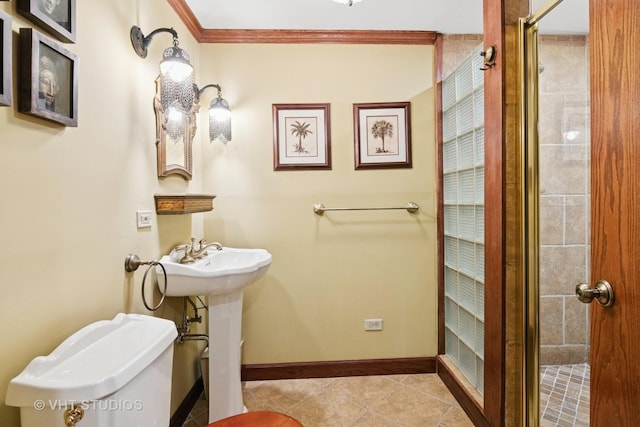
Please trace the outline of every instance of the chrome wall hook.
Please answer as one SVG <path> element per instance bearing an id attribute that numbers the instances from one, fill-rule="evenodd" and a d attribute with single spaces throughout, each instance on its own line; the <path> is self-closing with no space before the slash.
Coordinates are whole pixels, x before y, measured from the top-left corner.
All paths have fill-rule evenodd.
<path id="1" fill-rule="evenodd" d="M 497 52 L 497 46 L 493 45 L 487 48 L 482 52 L 480 52 L 480 55 L 484 57 L 484 67 L 479 70 L 485 71 L 489 69 L 495 65 L 495 63 Z"/>

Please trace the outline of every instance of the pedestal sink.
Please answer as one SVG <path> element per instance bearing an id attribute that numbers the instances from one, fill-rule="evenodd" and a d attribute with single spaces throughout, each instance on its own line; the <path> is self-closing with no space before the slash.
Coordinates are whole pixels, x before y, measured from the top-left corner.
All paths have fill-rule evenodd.
<path id="1" fill-rule="evenodd" d="M 209 336 L 209 422 L 245 412 L 242 396 L 240 368 L 241 325 L 243 296 L 243 289 L 253 283 L 264 275 L 271 263 L 272 255 L 264 249 L 248 249 L 223 247 L 222 250 L 208 249 L 208 255 L 189 264 L 180 264 L 175 257 L 168 255 L 161 258 L 160 262 L 166 270 L 167 280 L 166 292 L 164 285 L 164 275 L 160 266 L 156 267 L 159 288 L 169 296 L 191 296 L 204 295 L 208 296 L 209 316 L 208 332 Z"/>

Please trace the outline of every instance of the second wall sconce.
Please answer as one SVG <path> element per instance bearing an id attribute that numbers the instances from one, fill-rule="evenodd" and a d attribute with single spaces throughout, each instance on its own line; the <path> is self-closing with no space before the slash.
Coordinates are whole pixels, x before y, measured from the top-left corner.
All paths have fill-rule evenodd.
<path id="1" fill-rule="evenodd" d="M 205 89 L 212 87 L 216 88 L 218 91 L 217 97 L 211 100 L 209 110 L 209 136 L 210 142 L 219 137 L 224 144 L 231 140 L 231 111 L 228 102 L 222 98 L 222 90 L 220 85 L 216 84 L 210 84 L 206 85 L 200 89 L 194 83 L 195 102 L 199 103 L 200 98 Z"/>
<path id="2" fill-rule="evenodd" d="M 146 58 L 149 44 L 155 35 L 162 32 L 167 32 L 173 35 L 173 45 L 164 50 L 162 60 L 160 64 L 161 90 L 161 102 L 165 111 L 169 112 L 174 109 L 187 114 L 191 109 L 194 103 L 194 93 L 191 89 L 194 83 L 194 70 L 190 63 L 189 54 L 178 46 L 179 42 L 177 32 L 172 28 L 158 28 L 145 37 L 139 26 L 132 26 L 130 33 L 131 42 L 136 53 L 142 58 Z"/>

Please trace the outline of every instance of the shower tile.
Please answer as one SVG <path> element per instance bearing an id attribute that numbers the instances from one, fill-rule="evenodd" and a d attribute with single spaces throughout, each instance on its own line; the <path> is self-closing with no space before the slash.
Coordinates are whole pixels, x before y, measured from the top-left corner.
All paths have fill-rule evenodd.
<path id="1" fill-rule="evenodd" d="M 542 297 L 540 300 L 540 340 L 542 345 L 557 344 L 563 344 L 563 329 L 557 325 L 562 325 L 564 314 L 562 297 Z"/>
<path id="2" fill-rule="evenodd" d="M 588 347 L 584 345 L 541 345 L 540 360 L 541 364 L 547 365 L 567 364 L 586 363 L 588 360 Z"/>
<path id="3" fill-rule="evenodd" d="M 564 243 L 564 197 L 560 196 L 542 196 L 540 199 L 540 244 L 545 245 L 559 245 Z"/>
<path id="4" fill-rule="evenodd" d="M 581 145 L 544 145 L 540 147 L 540 182 L 541 192 L 547 195 L 578 194 L 584 194 L 586 190 L 587 180 L 588 175 L 587 170 L 587 149 Z"/>
<path id="5" fill-rule="evenodd" d="M 540 76 L 540 87 L 542 92 L 550 92 L 554 93 L 563 92 L 568 92 L 578 93 L 587 91 L 589 88 L 588 74 L 581 71 L 588 68 L 587 59 L 587 49 L 586 42 L 563 40 L 558 40 L 557 43 L 540 43 L 540 61 L 544 64 L 545 70 Z M 577 70 L 574 72 L 567 72 L 567 70 Z"/>
<path id="6" fill-rule="evenodd" d="M 589 381 L 589 366 L 585 364 L 568 364 L 566 365 L 542 365 L 540 372 L 540 403 L 541 415 L 540 426 L 558 427 L 563 426 L 588 427 L 589 401 L 590 392 Z"/>
<path id="7" fill-rule="evenodd" d="M 539 113 L 539 140 L 541 145 L 550 144 L 558 144 L 562 142 L 562 107 L 564 97 L 562 93 L 539 93 L 539 100 L 540 104 Z"/>
<path id="8" fill-rule="evenodd" d="M 589 232 L 589 207 L 586 196 L 567 196 L 566 208 L 566 222 L 565 226 L 566 240 L 566 244 L 588 244 Z"/>
<path id="9" fill-rule="evenodd" d="M 566 297 L 565 304 L 565 344 L 587 344 L 589 339 L 588 334 L 589 329 L 588 314 L 588 310 L 589 306 L 580 302 L 574 297 Z"/>
<path id="10" fill-rule="evenodd" d="M 590 141 L 590 114 L 588 100 L 585 94 L 565 94 L 563 102 L 562 121 L 563 139 L 564 143 L 569 144 L 579 144 L 588 145 Z"/>
<path id="11" fill-rule="evenodd" d="M 576 283 L 586 281 L 586 254 L 587 248 L 583 246 L 573 246 L 559 247 L 547 246 L 540 249 L 540 289 L 541 295 L 574 295 Z"/>

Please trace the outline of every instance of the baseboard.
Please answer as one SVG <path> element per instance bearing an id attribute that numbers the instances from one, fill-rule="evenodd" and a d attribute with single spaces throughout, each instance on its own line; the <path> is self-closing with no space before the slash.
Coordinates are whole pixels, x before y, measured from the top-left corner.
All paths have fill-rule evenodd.
<path id="1" fill-rule="evenodd" d="M 476 399 L 459 380 L 458 377 L 440 356 L 437 359 L 437 372 L 440 378 L 451 392 L 459 404 L 476 427 L 492 427 L 485 417 L 483 409 Z"/>
<path id="2" fill-rule="evenodd" d="M 204 389 L 202 377 L 199 377 L 193 386 L 189 391 L 171 418 L 169 427 L 182 427 L 189 414 L 200 397 Z"/>
<path id="3" fill-rule="evenodd" d="M 259 364 L 243 365 L 241 373 L 243 381 L 287 379 L 319 378 L 332 377 L 359 376 L 405 374 L 436 373 L 436 357 L 418 357 L 411 358 L 375 359 L 335 361 L 289 363 L 271 364 Z"/>

